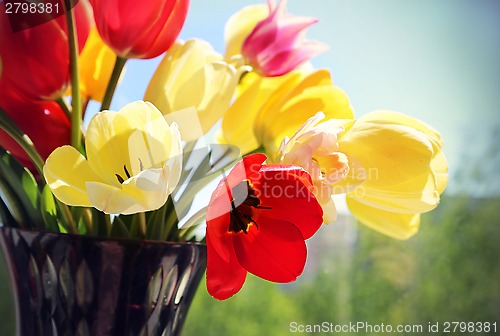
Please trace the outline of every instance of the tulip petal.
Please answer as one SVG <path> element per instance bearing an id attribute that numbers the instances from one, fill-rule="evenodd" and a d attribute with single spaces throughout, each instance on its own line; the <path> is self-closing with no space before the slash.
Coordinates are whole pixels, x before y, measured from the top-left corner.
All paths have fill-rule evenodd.
<path id="1" fill-rule="evenodd" d="M 256 71 L 268 77 L 273 76 L 281 76 L 291 71 L 319 52 L 326 50 L 325 45 L 310 41 L 305 40 L 306 29 L 319 20 L 311 17 L 297 17 L 286 13 L 286 1 L 282 1 L 276 6 L 269 3 L 271 12 L 268 17 L 257 23 L 255 27 L 248 36 L 243 43 L 242 53 L 247 62 L 254 67 Z"/>
<path id="2" fill-rule="evenodd" d="M 192 39 L 185 42 L 179 40 L 163 59 L 152 78 L 145 93 L 144 99 L 152 102 L 166 115 L 172 117 L 174 112 L 194 107 L 203 133 L 207 133 L 222 116 L 228 108 L 234 93 L 238 80 L 237 71 L 232 65 L 222 62 L 222 55 L 214 51 L 212 47 L 208 42 L 198 39 Z M 186 124 L 179 122 L 184 141 L 196 139 L 191 134 L 193 123 L 190 119 Z"/>
<path id="3" fill-rule="evenodd" d="M 89 198 L 93 206 L 102 211 L 109 214 L 130 214 L 158 209 L 166 202 L 168 195 L 168 184 L 167 182 L 169 173 L 168 169 L 157 169 L 152 168 L 144 171 L 132 177 L 123 183 L 122 188 L 116 187 L 108 184 L 96 182 L 87 182 L 86 186 Z"/>
<path id="4" fill-rule="evenodd" d="M 289 75 L 278 77 L 266 78 L 253 74 L 246 75 L 243 82 L 246 86 L 241 92 L 238 97 L 226 112 L 222 121 L 222 129 L 225 142 L 238 146 L 243 154 L 250 152 L 258 148 L 259 144 L 254 133 L 254 123 L 262 106 L 266 103 L 275 90 L 284 90 L 295 83 L 295 82 L 301 75 L 297 73 L 290 73 Z"/>
<path id="5" fill-rule="evenodd" d="M 107 46 L 103 42 L 98 33 L 96 28 L 93 28 L 79 57 L 80 89 L 83 97 L 87 97 L 96 101 L 102 102 L 103 97 L 112 72 L 116 57 L 115 53 Z"/>
<path id="6" fill-rule="evenodd" d="M 149 83 L 144 96 L 144 101 L 150 101 L 164 114 L 174 111 L 168 99 L 168 95 L 165 94 L 169 89 L 170 81 L 165 81 L 165 78 L 173 77 L 172 75 L 174 67 L 177 63 L 173 60 L 179 59 L 186 42 L 182 40 L 178 40 L 170 48 L 158 66 Z"/>
<path id="7" fill-rule="evenodd" d="M 221 119 L 228 109 L 235 91 L 237 83 L 236 69 L 231 65 L 221 62 L 213 62 L 205 67 L 206 76 L 207 80 L 205 81 L 206 93 L 198 111 L 198 115 L 202 126 L 203 132 L 206 133 Z M 212 84 L 217 83 L 217 85 Z"/>
<path id="8" fill-rule="evenodd" d="M 328 224 L 330 224 L 334 222 L 337 218 L 338 213 L 333 199 L 331 195 L 327 202 L 322 204 L 321 205 L 323 209 L 323 223 Z"/>
<path id="9" fill-rule="evenodd" d="M 291 71 L 311 58 L 328 50 L 329 48 L 326 44 L 316 41 L 308 41 L 300 44 L 293 49 L 284 49 L 280 52 L 274 44 L 272 48 L 276 50 L 264 61 L 260 61 L 262 70 L 267 76 L 281 76 Z"/>
<path id="10" fill-rule="evenodd" d="M 206 237 L 207 251 L 207 263 L 206 278 L 207 290 L 210 295 L 219 300 L 224 300 L 232 296 L 238 292 L 245 282 L 247 271 L 239 265 L 232 244 L 229 239 L 230 246 L 228 258 L 221 258 L 213 244 L 217 239 L 212 239 L 208 232 Z"/>
<path id="11" fill-rule="evenodd" d="M 352 157 L 348 157 L 348 161 L 349 171 L 345 177 L 334 185 L 333 186 L 333 194 L 339 194 L 346 193 L 350 192 L 354 190 L 359 186 L 366 180 L 368 172 L 362 165 L 359 159 Z"/>
<path id="12" fill-rule="evenodd" d="M 139 173 L 142 169 L 147 169 L 155 166 L 160 167 L 169 159 L 171 147 L 172 137 L 170 129 L 162 114 L 151 104 L 140 101 L 126 105 L 119 113 L 108 111 L 101 112 L 92 119 L 89 125 L 86 138 L 86 145 L 89 163 L 108 184 L 120 187 L 120 183 L 117 181 L 116 174 L 123 175 L 125 170 L 124 166 L 131 170 L 132 175 Z"/>
<path id="13" fill-rule="evenodd" d="M 420 214 L 401 214 L 389 212 L 374 208 L 361 203 L 350 197 L 347 197 L 347 204 L 350 211 L 361 223 L 376 231 L 393 238 L 403 240 L 408 239 L 417 233 L 420 225 Z"/>
<path id="14" fill-rule="evenodd" d="M 168 169 L 169 173 L 168 182 L 168 194 L 171 194 L 177 186 L 179 182 L 182 171 L 182 165 L 183 155 L 180 132 L 179 131 L 176 123 L 172 123 L 170 126 L 171 138 L 172 144 L 170 153 L 170 157 L 166 163 L 163 169 Z"/>
<path id="15" fill-rule="evenodd" d="M 260 110 L 254 125 L 254 129 L 257 140 L 265 146 L 267 152 L 274 153 L 278 150 L 281 140 L 286 136 L 291 137 L 301 125 L 318 112 L 323 111 L 327 119 L 352 119 L 354 115 L 348 97 L 340 88 L 333 86 L 329 72 L 325 70 L 318 70 L 309 74 L 303 74 L 299 77 L 292 77 L 283 83 L 279 88 L 274 90 Z"/>
<path id="16" fill-rule="evenodd" d="M 220 181 L 216 189 L 213 193 L 209 204 L 206 217 L 208 221 L 219 217 L 229 213 L 232 209 L 231 201 L 235 195 L 229 195 L 229 191 L 241 182 L 245 180 L 249 180 L 253 181 L 258 179 L 259 174 L 262 164 L 267 158 L 264 154 L 257 153 L 257 154 L 248 155 L 245 157 L 235 165 L 228 176 Z M 218 223 L 222 226 L 226 227 L 219 232 L 222 234 L 228 230 L 229 219 L 227 219 L 226 224 Z M 219 254 L 224 255 L 223 251 L 219 251 Z M 234 204 L 237 206 L 240 204 Z"/>
<path id="17" fill-rule="evenodd" d="M 304 170 L 294 167 L 287 170 L 283 166 L 275 165 L 261 168 L 261 173 L 258 180 L 253 181 L 260 192 L 258 196 L 261 201 L 261 205 L 272 209 L 260 209 L 260 215 L 266 217 L 293 223 L 298 227 L 304 240 L 309 238 L 318 230 L 322 223 L 322 218 L 323 212 L 320 205 L 313 194 L 313 187 L 309 176 Z"/>
<path id="18" fill-rule="evenodd" d="M 258 5 L 252 5 L 243 8 L 231 16 L 226 23 L 224 30 L 224 38 L 226 46 L 226 50 L 225 57 L 228 58 L 234 55 L 241 54 L 243 42 L 259 22 L 269 16 L 269 6 L 262 4 Z"/>
<path id="19" fill-rule="evenodd" d="M 436 155 L 431 162 L 431 168 L 433 173 L 436 180 L 436 189 L 439 194 L 442 194 L 448 182 L 448 164 L 445 156 L 443 152 L 439 151 Z"/>
<path id="20" fill-rule="evenodd" d="M 292 136 L 298 128 L 318 111 L 323 111 L 328 119 L 352 119 L 354 116 L 353 111 L 348 98 L 344 91 L 337 87 L 330 85 L 326 85 L 308 88 L 296 96 L 290 97 L 281 107 L 276 109 L 277 113 L 267 115 L 263 128 L 262 141 L 267 151 L 274 153 L 279 147 L 279 142 L 286 136 Z"/>
<path id="21" fill-rule="evenodd" d="M 211 245 L 215 250 L 219 256 L 224 262 L 229 263 L 232 246 L 232 242 L 227 239 L 230 220 L 229 209 L 224 208 L 220 210 L 220 205 L 230 204 L 230 201 L 226 194 L 223 193 L 217 197 L 215 202 L 213 193 L 212 199 L 208 208 L 206 218 L 207 218 L 206 237 L 211 237 Z M 220 185 L 215 192 L 219 192 Z M 226 199 L 222 199 L 225 195 Z M 226 189 L 223 185 L 222 188 Z"/>
<path id="22" fill-rule="evenodd" d="M 241 233 L 233 235 L 234 248 L 238 261 L 242 267 L 251 273 L 264 279 L 271 281 L 285 283 L 293 281 L 302 273 L 305 264 L 307 252 L 305 242 L 299 229 L 293 224 L 283 220 L 262 216 L 257 219 L 258 227 L 252 226 L 247 234 Z"/>
<path id="23" fill-rule="evenodd" d="M 370 186 L 378 186 L 383 188 L 392 185 L 397 185 L 429 171 L 429 165 L 434 153 L 432 145 L 427 136 L 421 132 L 408 126 L 391 124 L 380 127 L 376 124 L 358 119 L 352 128 L 341 135 L 338 143 L 340 151 L 345 153 L 349 159 L 358 159 L 368 173 L 365 183 L 370 183 Z"/>
<path id="24" fill-rule="evenodd" d="M 69 205 L 78 206 L 93 206 L 87 195 L 86 183 L 90 181 L 101 181 L 101 179 L 97 176 L 83 156 L 72 146 L 64 146 L 56 149 L 47 159 L 43 171 L 48 184 L 55 196 L 62 202 Z"/>
<path id="25" fill-rule="evenodd" d="M 170 46 L 174 43 L 182 28 L 188 12 L 189 4 L 189 0 L 176 1 L 176 4 L 163 25 L 160 31 L 157 30 L 158 34 L 156 40 L 149 42 L 151 46 L 144 46 L 145 58 L 152 58 L 157 56 L 170 49 Z"/>
<path id="26" fill-rule="evenodd" d="M 186 17 L 189 1 L 185 0 L 174 0 L 170 1 L 158 0 L 148 1 L 147 6 L 139 5 L 136 1 L 130 0 L 111 1 L 91 0 L 96 24 L 103 39 L 119 56 L 127 58 L 153 58 L 164 52 L 172 45 L 180 31 Z"/>
<path id="27" fill-rule="evenodd" d="M 348 194 L 360 202 L 389 212 L 404 213 L 410 214 L 427 212 L 435 208 L 438 204 L 440 199 L 439 194 L 436 189 L 436 179 L 432 173 L 425 173 L 414 177 L 402 183 L 395 185 L 373 187 L 370 183 L 363 184 Z"/>
<path id="28" fill-rule="evenodd" d="M 254 126 L 258 140 L 262 138 L 262 134 L 261 132 L 269 119 L 274 119 L 281 111 L 282 106 L 286 104 L 290 99 L 298 95 L 306 89 L 317 86 L 330 85 L 332 84 L 330 73 L 326 70 L 318 70 L 308 74 L 296 71 L 292 72 L 291 75 L 285 77 L 286 79 L 278 86 L 273 87 L 273 90 L 266 101 L 258 115 Z M 311 117 L 322 109 L 314 111 L 315 112 L 307 118 Z M 296 125 L 295 129 L 298 129 L 300 125 Z"/>
<path id="29" fill-rule="evenodd" d="M 313 74 L 307 75 L 302 72 L 295 71 L 283 76 L 266 78 L 266 81 L 273 79 L 283 79 L 275 86 L 271 87 L 271 90 L 262 102 L 257 114 L 254 118 L 253 127 L 253 131 L 258 143 L 262 145 L 263 137 L 267 127 L 276 127 L 281 129 L 282 125 L 273 124 L 269 122 L 274 119 L 277 114 L 281 113 L 280 108 L 293 96 L 292 94 L 296 91 L 298 87 L 302 87 L 304 82 L 311 82 L 311 79 L 315 79 L 325 73 L 321 71 L 315 72 Z M 274 154 L 274 152 L 268 151 L 268 153 Z"/>
<path id="30" fill-rule="evenodd" d="M 408 126 L 427 135 L 429 139 L 433 145 L 434 150 L 436 151 L 442 147 L 443 143 L 441 136 L 438 131 L 433 128 L 425 123 L 417 119 L 404 114 L 399 112 L 387 110 L 377 110 L 364 115 L 361 119 L 366 122 L 369 122 L 380 125 L 394 124 Z"/>
<path id="31" fill-rule="evenodd" d="M 172 155 L 177 155 L 177 153 L 172 153 L 172 143 L 174 135 L 168 124 L 160 111 L 152 103 L 141 101 L 137 101 L 126 105 L 118 112 L 129 121 L 130 126 L 134 131 L 134 136 L 139 134 L 145 138 L 141 141 L 143 146 L 145 146 L 149 157 L 150 167 L 156 166 L 161 163 L 163 164 Z M 129 139 L 129 146 L 138 144 L 134 139 Z M 138 167 L 137 161 L 133 161 L 132 167 Z M 143 161 L 144 168 L 148 168 L 148 163 Z M 137 113 L 140 109 L 141 113 Z"/>

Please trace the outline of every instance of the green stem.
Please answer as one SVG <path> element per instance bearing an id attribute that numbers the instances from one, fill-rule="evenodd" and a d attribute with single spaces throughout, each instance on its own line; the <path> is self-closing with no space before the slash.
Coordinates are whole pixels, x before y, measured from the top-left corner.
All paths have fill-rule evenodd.
<path id="1" fill-rule="evenodd" d="M 188 241 L 188 237 L 196 230 L 197 226 L 197 225 L 193 226 L 192 226 L 186 229 L 181 229 L 179 230 L 178 239 L 179 242 L 183 242 Z"/>
<path id="2" fill-rule="evenodd" d="M 68 35 L 70 59 L 71 76 L 72 96 L 71 130 L 71 145 L 78 149 L 81 149 L 81 142 L 82 136 L 81 132 L 82 114 L 82 109 L 79 85 L 78 49 L 78 41 L 76 33 L 76 29 L 74 11 L 71 7 L 71 0 L 65 0 L 65 5 L 68 10 L 66 14 L 66 19 L 68 30 Z"/>
<path id="3" fill-rule="evenodd" d="M 83 208 L 82 211 L 82 215 L 83 221 L 86 227 L 87 233 L 87 234 L 91 235 L 93 232 L 93 226 L 92 217 L 92 213 L 90 208 Z"/>
<path id="4" fill-rule="evenodd" d="M 111 102 L 119 79 L 122 71 L 127 59 L 117 56 L 113 70 L 103 99 L 100 111 L 107 110 L 110 108 Z"/>
<path id="5" fill-rule="evenodd" d="M 164 234 L 165 225 L 165 221 L 168 205 L 168 200 L 167 198 L 167 202 L 161 207 L 157 210 L 156 218 L 156 222 L 159 222 L 162 230 L 161 231 L 158 236 L 154 236 L 150 238 L 156 240 L 161 240 Z"/>
<path id="6" fill-rule="evenodd" d="M 70 210 L 68 206 L 60 201 L 55 197 L 54 197 L 56 201 L 62 217 L 63 226 L 64 224 L 67 228 L 69 233 L 76 234 L 78 233 L 76 225 L 73 218 Z"/>
<path id="7" fill-rule="evenodd" d="M 160 240 L 168 240 L 168 238 L 172 236 L 171 232 L 174 228 L 174 226 L 177 231 L 177 224 L 179 221 L 177 217 L 177 213 L 175 210 L 174 201 L 172 197 L 172 195 L 170 195 L 168 199 L 166 204 L 166 208 L 165 213 L 166 211 L 165 225 L 163 229 L 163 235 Z"/>
<path id="8" fill-rule="evenodd" d="M 178 219 L 177 214 L 175 210 L 175 206 L 174 208 L 172 208 L 170 212 L 167 213 L 167 215 L 165 227 L 166 236 L 164 240 L 169 240 L 173 241 L 174 239 L 173 238 L 177 235 L 178 227 L 177 229 Z"/>
<path id="9" fill-rule="evenodd" d="M 0 108 L 0 128 L 6 132 L 10 136 L 19 144 L 30 158 L 41 176 L 43 176 L 43 170 L 44 162 L 39 154 L 30 138 L 18 128 L 18 127 L 6 113 Z"/>
<path id="10" fill-rule="evenodd" d="M 146 237 L 146 217 L 145 212 L 141 212 L 137 214 L 139 219 L 139 229 L 141 237 L 141 238 L 145 239 Z"/>
<path id="11" fill-rule="evenodd" d="M 112 226 L 111 219 L 110 215 L 108 214 L 104 214 L 104 216 L 106 227 L 106 233 L 108 236 L 111 235 Z"/>

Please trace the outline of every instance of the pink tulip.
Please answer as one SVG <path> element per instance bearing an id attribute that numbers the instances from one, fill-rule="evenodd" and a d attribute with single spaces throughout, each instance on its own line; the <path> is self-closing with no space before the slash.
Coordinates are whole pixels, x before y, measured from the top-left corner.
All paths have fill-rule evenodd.
<path id="1" fill-rule="evenodd" d="M 276 7 L 273 0 L 269 0 L 270 13 L 268 17 L 257 24 L 253 30 L 243 43 L 242 51 L 243 55 L 248 63 L 253 66 L 255 70 L 265 76 L 271 77 L 284 75 L 297 67 L 312 57 L 323 52 L 327 49 L 326 45 L 322 43 L 305 39 L 305 33 L 307 28 L 318 21 L 316 18 L 295 16 L 288 14 L 285 10 L 286 0 L 281 1 Z"/>

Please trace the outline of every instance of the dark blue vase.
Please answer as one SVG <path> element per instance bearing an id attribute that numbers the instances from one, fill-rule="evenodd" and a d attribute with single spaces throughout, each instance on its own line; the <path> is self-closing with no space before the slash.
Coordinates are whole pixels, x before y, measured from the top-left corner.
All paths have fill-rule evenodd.
<path id="1" fill-rule="evenodd" d="M 25 336 L 66 335 L 115 335 L 120 336 L 179 335 L 189 307 L 206 267 L 206 245 L 197 243 L 176 243 L 104 238 L 23 230 L 0 226 L 0 245 L 5 257 L 16 309 L 16 323 L 17 335 Z"/>

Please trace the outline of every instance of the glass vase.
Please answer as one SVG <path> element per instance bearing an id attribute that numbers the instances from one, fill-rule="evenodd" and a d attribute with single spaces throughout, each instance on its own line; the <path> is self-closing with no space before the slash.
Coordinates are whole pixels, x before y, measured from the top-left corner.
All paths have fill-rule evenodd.
<path id="1" fill-rule="evenodd" d="M 16 325 L 17 335 L 25 336 L 64 335 L 72 336 L 117 335 L 123 336 L 152 335 L 179 335 L 192 300 L 206 267 L 206 245 L 197 243 L 176 243 L 107 238 L 23 230 L 7 227 L 0 227 L 0 245 L 4 254 L 16 311 Z"/>

